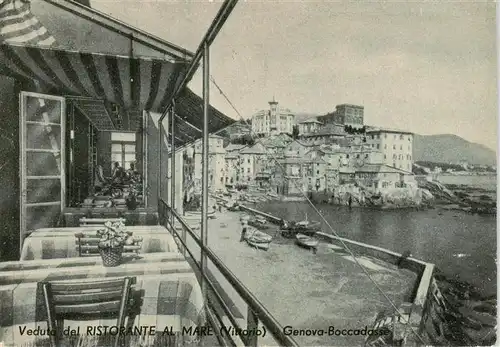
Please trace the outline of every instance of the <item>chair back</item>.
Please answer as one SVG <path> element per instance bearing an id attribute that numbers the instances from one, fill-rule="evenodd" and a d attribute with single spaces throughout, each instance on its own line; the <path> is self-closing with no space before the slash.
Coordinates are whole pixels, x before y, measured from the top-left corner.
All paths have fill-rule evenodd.
<path id="1" fill-rule="evenodd" d="M 73 318 L 79 321 L 82 317 L 89 316 L 102 316 L 103 313 L 118 313 L 117 322 L 118 327 L 124 326 L 126 316 L 131 305 L 131 286 L 136 283 L 136 277 L 127 277 L 123 278 L 118 278 L 90 281 L 65 281 L 41 282 L 41 286 L 43 294 L 45 307 L 47 312 L 48 329 L 58 332 L 57 336 L 51 336 L 51 342 L 52 346 L 57 346 L 64 327 L 63 320 Z M 118 346 L 118 339 L 119 335 L 116 336 L 114 346 Z"/>
<path id="2" fill-rule="evenodd" d="M 106 181 L 104 174 L 102 165 L 98 165 L 97 164 L 95 173 L 96 179 L 96 181 L 99 181 L 101 183 L 105 183 Z"/>
<path id="3" fill-rule="evenodd" d="M 96 234 L 92 234 L 76 233 L 75 236 L 76 240 L 75 241 L 78 252 L 80 257 L 91 256 L 96 256 L 99 252 L 98 243 L 99 245 L 100 237 Z M 142 247 L 140 241 L 130 245 L 124 245 L 123 253 L 128 254 L 138 253 Z"/>
<path id="4" fill-rule="evenodd" d="M 116 222 L 122 222 L 123 224 L 127 223 L 125 218 L 90 218 L 84 217 L 79 219 L 79 222 L 80 226 L 87 226 L 91 225 L 102 226 L 108 221 L 113 223 Z"/>

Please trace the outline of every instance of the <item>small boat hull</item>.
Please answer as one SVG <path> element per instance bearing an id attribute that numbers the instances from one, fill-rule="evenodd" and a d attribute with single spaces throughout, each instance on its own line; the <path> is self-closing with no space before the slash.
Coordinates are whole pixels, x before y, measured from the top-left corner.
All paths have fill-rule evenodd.
<path id="1" fill-rule="evenodd" d="M 247 231 L 245 236 L 244 237 L 247 244 L 253 247 L 264 250 L 268 250 L 270 246 L 270 242 L 272 241 L 272 237 L 266 233 L 262 232 L 256 228 L 252 227 L 250 227 Z"/>
<path id="2" fill-rule="evenodd" d="M 255 242 L 251 237 L 250 239 L 246 239 L 247 244 L 258 249 L 265 250 L 267 251 L 268 250 L 270 246 L 270 242 Z"/>
<path id="3" fill-rule="evenodd" d="M 292 239 L 296 237 L 296 235 L 301 234 L 308 236 L 313 236 L 316 234 L 317 230 L 304 230 L 286 229 L 281 229 L 281 234 L 283 237 Z"/>
<path id="4" fill-rule="evenodd" d="M 297 234 L 296 237 L 296 244 L 301 247 L 308 249 L 315 249 L 319 246 L 319 242 L 317 239 L 307 236 L 303 234 Z"/>

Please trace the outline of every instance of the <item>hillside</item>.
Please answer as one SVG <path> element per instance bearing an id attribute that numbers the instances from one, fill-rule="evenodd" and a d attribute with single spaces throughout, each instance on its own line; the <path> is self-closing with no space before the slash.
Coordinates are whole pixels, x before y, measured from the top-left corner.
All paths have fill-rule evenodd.
<path id="1" fill-rule="evenodd" d="M 458 136 L 449 134 L 435 135 L 420 135 L 414 134 L 414 161 L 426 161 L 446 163 L 456 163 L 462 161 L 466 161 L 471 164 L 492 165 L 496 165 L 496 153 L 492 149 L 480 144 L 470 142 Z"/>

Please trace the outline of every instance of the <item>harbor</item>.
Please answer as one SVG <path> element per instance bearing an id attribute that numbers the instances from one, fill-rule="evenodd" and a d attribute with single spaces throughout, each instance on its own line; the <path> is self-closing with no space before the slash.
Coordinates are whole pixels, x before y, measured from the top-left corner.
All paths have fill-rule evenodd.
<path id="1" fill-rule="evenodd" d="M 351 256 L 340 247 L 324 242 L 320 243 L 316 255 L 311 251 L 298 247 L 294 241 L 279 236 L 279 229 L 274 226 L 264 231 L 274 237 L 268 252 L 248 246 L 245 242 L 240 242 L 241 226 L 240 218 L 250 212 L 224 212 L 216 214 L 215 219 L 209 219 L 209 228 L 214 231 L 208 236 L 208 246 L 252 292 L 280 322 L 284 326 L 289 326 L 299 330 L 328 329 L 331 325 L 337 329 L 360 329 L 372 327 L 378 314 L 386 310 L 391 311 L 391 306 L 354 261 Z M 417 281 L 417 274 L 375 258 L 362 256 L 357 259 L 397 306 L 411 298 L 413 289 Z M 300 345 L 363 345 L 366 336 L 304 336 L 294 337 Z M 229 297 L 234 297 L 234 292 L 220 275 L 215 277 L 227 292 Z M 246 313 L 246 306 L 238 300 L 235 304 L 242 318 Z M 196 249 L 194 242 L 190 242 L 189 248 Z M 192 221 L 192 227 L 197 225 Z"/>

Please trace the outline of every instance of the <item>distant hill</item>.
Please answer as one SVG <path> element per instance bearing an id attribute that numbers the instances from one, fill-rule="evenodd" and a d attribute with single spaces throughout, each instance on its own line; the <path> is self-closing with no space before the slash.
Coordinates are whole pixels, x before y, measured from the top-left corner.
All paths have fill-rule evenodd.
<path id="1" fill-rule="evenodd" d="M 490 165 L 496 165 L 496 152 L 486 146 L 479 144 L 470 142 L 458 136 L 449 134 L 433 135 L 422 135 L 414 134 L 414 161 L 425 161 L 445 163 L 456 163 L 461 161 L 465 161 L 471 164 Z"/>

